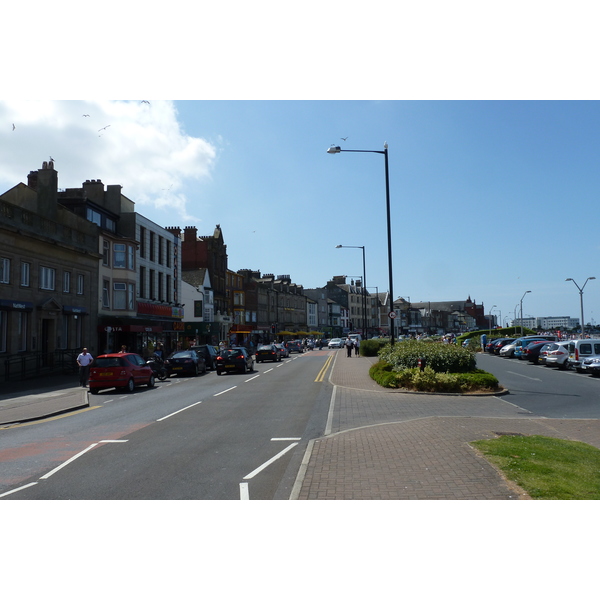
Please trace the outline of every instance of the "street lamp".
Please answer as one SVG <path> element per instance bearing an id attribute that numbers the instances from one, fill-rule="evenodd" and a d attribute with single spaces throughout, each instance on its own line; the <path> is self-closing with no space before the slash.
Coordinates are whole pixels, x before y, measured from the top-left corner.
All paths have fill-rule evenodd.
<path id="1" fill-rule="evenodd" d="M 389 185 L 388 150 L 388 145 L 385 141 L 383 151 L 365 150 L 342 150 L 340 146 L 332 146 L 328 148 L 327 153 L 332 154 L 336 154 L 342 152 L 355 152 L 383 154 L 385 161 L 386 204 L 387 218 L 388 259 L 389 281 L 389 309 L 388 318 L 391 325 L 390 330 L 391 339 L 390 340 L 392 347 L 395 340 L 394 329 L 394 321 L 395 317 L 393 303 L 393 281 L 392 258 L 391 233 L 390 198 Z"/>
<path id="2" fill-rule="evenodd" d="M 579 291 L 580 297 L 581 323 L 581 339 L 585 338 L 584 337 L 584 321 L 583 298 L 583 291 L 588 281 L 596 279 L 595 277 L 588 277 L 582 287 L 577 284 L 574 279 L 568 278 L 564 281 L 571 281 L 575 284 Z"/>
<path id="3" fill-rule="evenodd" d="M 526 291 L 523 295 L 520 301 L 520 311 L 521 331 L 521 336 L 523 336 L 523 299 L 527 293 L 531 293 L 531 291 Z"/>
<path id="4" fill-rule="evenodd" d="M 351 246 L 337 245 L 336 248 L 349 248 L 362 249 L 363 261 L 363 269 L 362 294 L 363 322 L 363 339 L 367 339 L 366 324 L 367 319 L 366 298 L 365 291 L 366 293 L 366 273 L 365 250 L 365 246 Z"/>
<path id="5" fill-rule="evenodd" d="M 491 309 L 490 308 L 489 321 L 489 334 L 491 339 L 491 327 L 492 317 L 493 319 L 492 313 L 493 309 L 497 307 L 497 305 L 493 305 Z"/>

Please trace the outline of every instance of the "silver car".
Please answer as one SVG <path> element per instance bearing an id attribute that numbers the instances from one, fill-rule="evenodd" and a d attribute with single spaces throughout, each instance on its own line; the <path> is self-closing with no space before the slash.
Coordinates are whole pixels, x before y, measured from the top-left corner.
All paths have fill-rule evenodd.
<path id="1" fill-rule="evenodd" d="M 328 346 L 330 348 L 340 348 L 343 346 L 343 342 L 341 338 L 333 338 L 329 341 Z"/>
<path id="2" fill-rule="evenodd" d="M 565 370 L 570 368 L 568 342 L 551 342 L 542 347 L 540 351 L 540 363 L 544 364 L 551 367 L 555 366 L 560 369 Z"/>

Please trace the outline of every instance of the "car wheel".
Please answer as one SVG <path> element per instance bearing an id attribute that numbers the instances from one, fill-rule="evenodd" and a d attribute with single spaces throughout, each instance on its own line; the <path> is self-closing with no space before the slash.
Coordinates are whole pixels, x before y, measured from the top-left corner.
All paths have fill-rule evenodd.
<path id="1" fill-rule="evenodd" d="M 130 379 L 124 389 L 128 393 L 133 393 L 135 386 L 133 379 Z"/>
<path id="2" fill-rule="evenodd" d="M 223 374 L 222 371 L 217 370 L 217 375 L 220 376 Z"/>
<path id="3" fill-rule="evenodd" d="M 193 376 L 196 377 L 199 375 L 199 370 L 197 365 L 195 365 L 194 369 Z"/>
<path id="4" fill-rule="evenodd" d="M 97 395 L 99 391 L 99 388 L 90 388 L 90 390 L 89 390 L 92 395 Z"/>
<path id="5" fill-rule="evenodd" d="M 152 388 L 155 387 L 155 379 L 153 374 L 152 374 L 149 379 L 147 385 L 148 388 Z"/>
<path id="6" fill-rule="evenodd" d="M 248 368 L 246 363 L 245 362 L 242 368 L 242 374 L 246 374 L 248 372 Z"/>

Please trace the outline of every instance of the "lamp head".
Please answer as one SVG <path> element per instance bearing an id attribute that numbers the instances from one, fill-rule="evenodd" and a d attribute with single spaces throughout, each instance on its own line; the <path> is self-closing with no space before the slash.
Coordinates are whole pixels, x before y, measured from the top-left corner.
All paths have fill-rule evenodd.
<path id="1" fill-rule="evenodd" d="M 342 152 L 341 151 L 341 147 L 339 146 L 334 146 L 332 145 L 327 149 L 327 153 L 333 154 Z"/>
<path id="2" fill-rule="evenodd" d="M 572 278 L 568 278 L 564 281 L 573 281 L 573 279 Z"/>
<path id="3" fill-rule="evenodd" d="M 336 248 L 341 248 L 344 246 L 340 245 L 337 245 Z"/>

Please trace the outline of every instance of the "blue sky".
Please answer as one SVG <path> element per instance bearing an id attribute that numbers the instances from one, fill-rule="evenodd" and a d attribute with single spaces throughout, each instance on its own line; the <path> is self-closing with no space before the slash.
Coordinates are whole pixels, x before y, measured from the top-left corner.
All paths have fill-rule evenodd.
<path id="1" fill-rule="evenodd" d="M 541 14 L 536 3 L 506 2 L 501 11 L 472 2 L 394 6 L 393 17 L 385 18 L 385 3 L 358 11 L 334 1 L 272 11 L 272 4 L 190 7 L 175 1 L 169 11 L 139 13 L 136 6 L 106 2 L 101 12 L 84 5 L 76 15 L 62 2 L 38 6 L 38 19 L 32 20 L 27 6 L 10 6 L 7 21 L 28 23 L 28 43 L 23 45 L 18 28 L 8 31 L 0 44 L 10 58 L 2 68 L 18 99 L 0 100 L 0 191 L 11 188 L 52 155 L 61 187 L 79 186 L 87 178 L 120 185 L 139 211 L 162 226 L 197 226 L 199 235 L 209 235 L 220 223 L 228 249 L 230 268 L 291 275 L 293 281 L 306 287 L 322 286 L 334 275 L 361 276 L 361 251 L 335 248 L 337 244 L 366 247 L 367 287 L 387 290 L 388 274 L 383 155 L 358 153 L 326 154 L 331 143 L 347 149 L 380 150 L 389 145 L 394 292 L 413 301 L 476 300 L 505 321 L 528 289 L 523 304 L 523 315 L 579 317 L 579 293 L 568 277 L 582 285 L 588 276 L 599 276 L 585 288 L 586 321 L 600 322 L 600 277 L 593 264 L 600 244 L 595 235 L 595 199 L 598 189 L 600 106 L 590 58 L 596 55 L 596 33 L 585 3 L 574 1 L 570 10 L 548 9 Z M 57 16 L 73 36 L 55 36 L 44 22 Z M 97 44 L 109 31 L 118 44 Z"/>
<path id="2" fill-rule="evenodd" d="M 138 211 L 162 226 L 197 226 L 199 235 L 209 235 L 220 223 L 228 249 L 231 269 L 254 268 L 264 273 L 287 274 L 304 287 L 322 286 L 334 275 L 361 276 L 363 255 L 359 249 L 336 249 L 335 245 L 366 246 L 367 287 L 388 290 L 384 158 L 376 153 L 326 154 L 331 143 L 346 149 L 382 150 L 385 141 L 389 147 L 394 293 L 418 301 L 462 300 L 469 296 L 505 320 L 529 289 L 523 303 L 524 316 L 579 315 L 579 292 L 566 278 L 571 276 L 581 286 L 588 277 L 599 275 L 598 281 L 589 281 L 584 294 L 586 320 L 600 321 L 600 274 L 596 273 L 593 260 L 599 249 L 594 206 L 599 187 L 600 104 L 595 101 L 337 101 L 172 101 L 151 99 L 143 101 L 7 101 L 1 103 L 0 187 L 3 191 L 26 179 L 27 173 L 53 156 L 61 187 L 79 186 L 85 179 L 101 179 L 106 184 L 119 183 Z"/>

